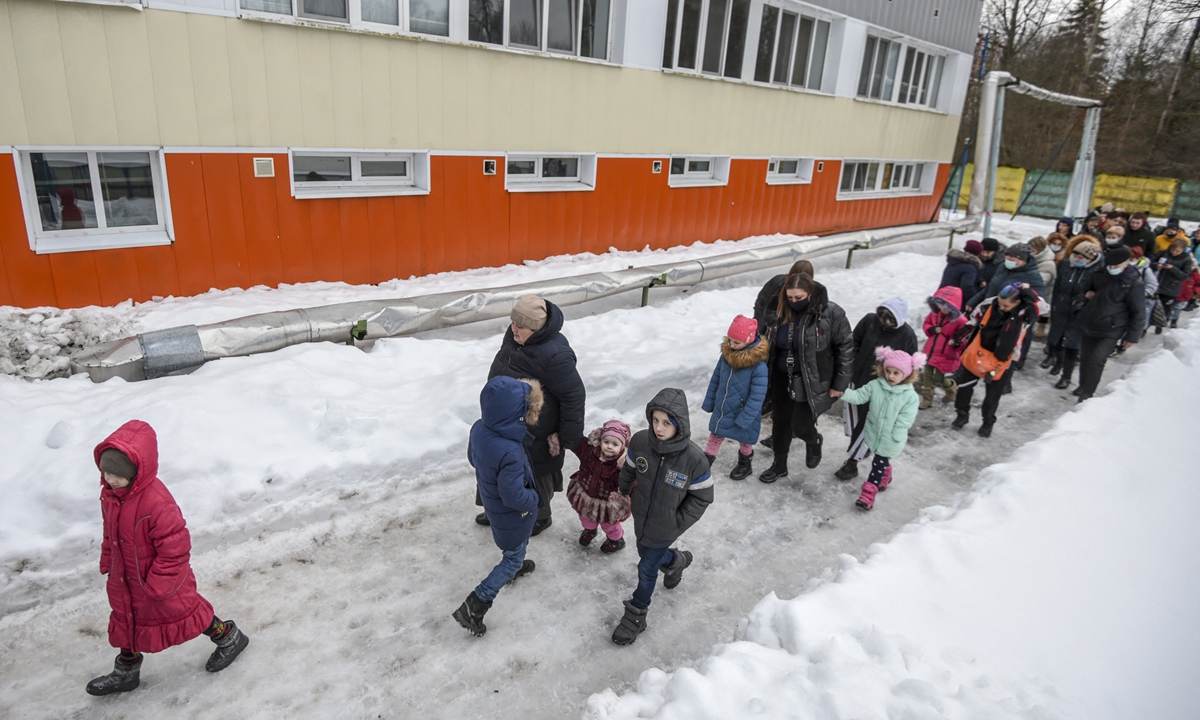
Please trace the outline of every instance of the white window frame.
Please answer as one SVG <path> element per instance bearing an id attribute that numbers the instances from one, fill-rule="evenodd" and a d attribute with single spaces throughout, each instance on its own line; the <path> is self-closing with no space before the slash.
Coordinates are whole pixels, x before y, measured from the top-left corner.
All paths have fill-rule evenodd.
<path id="1" fill-rule="evenodd" d="M 667 163 L 668 183 L 669 187 L 723 186 L 728 184 L 731 156 L 695 155 L 672 155 Z M 706 161 L 710 163 L 708 171 L 689 171 L 690 163 L 696 161 Z M 676 160 L 684 160 L 684 173 L 680 174 L 672 173 L 673 165 Z"/>
<path id="2" fill-rule="evenodd" d="M 831 75 L 830 69 L 831 49 L 834 37 L 834 19 L 813 12 L 809 7 L 772 2 L 763 4 L 763 13 L 768 6 L 777 9 L 776 32 L 769 64 L 768 79 L 764 81 L 757 79 L 757 49 L 753 54 L 753 66 L 749 70 L 749 80 L 759 85 L 779 87 L 812 92 L 822 92 Z M 793 30 L 785 79 L 781 81 L 775 80 L 775 68 L 778 58 L 784 12 L 798 16 Z M 805 76 L 803 84 L 794 84 L 795 57 L 798 44 L 800 27 L 805 19 L 814 22 L 805 67 Z M 808 87 L 807 82 L 812 69 L 812 61 L 816 44 L 814 41 L 820 28 L 820 23 L 825 23 L 828 27 L 825 38 L 825 55 L 822 62 L 822 78 L 817 87 Z M 760 24 L 757 33 L 757 40 L 761 43 L 761 25 L 762 15 L 759 15 Z"/>
<path id="3" fill-rule="evenodd" d="M 855 87 L 855 100 L 867 102 L 876 102 L 900 105 L 907 108 L 938 112 L 938 105 L 943 93 L 946 76 L 944 71 L 948 56 L 946 52 L 913 41 L 907 38 L 889 35 L 873 30 L 867 34 L 860 57 L 859 72 Z M 914 96 L 912 101 L 900 97 L 907 58 L 910 52 L 914 55 L 914 74 L 919 70 L 920 80 L 916 88 L 912 88 L 910 79 L 908 96 Z M 885 62 L 883 75 L 880 80 L 880 97 L 872 97 L 874 68 L 879 63 L 879 45 L 882 41 L 888 43 L 889 58 Z M 871 47 L 872 59 L 869 67 L 865 67 L 867 49 Z M 865 94 L 862 90 L 864 69 L 868 73 Z M 890 67 L 893 50 L 897 60 L 894 68 Z M 918 69 L 916 62 L 922 63 Z M 893 73 L 889 78 L 889 69 Z"/>
<path id="4" fill-rule="evenodd" d="M 537 152 L 535 153 L 514 153 L 506 154 L 503 164 L 506 190 L 510 192 L 536 192 L 591 191 L 595 189 L 597 160 L 596 154 Z M 573 178 L 551 177 L 542 177 L 543 161 L 551 158 L 571 158 L 577 160 L 577 176 Z M 534 161 L 535 174 L 531 176 L 509 174 L 508 169 L 509 161 Z"/>
<path id="5" fill-rule="evenodd" d="M 549 25 L 548 21 L 550 0 L 540 0 L 540 19 L 539 46 L 535 48 L 529 46 L 512 44 L 510 36 L 511 0 L 503 0 L 503 43 L 492 43 L 470 39 L 470 21 L 469 14 L 470 0 L 462 0 L 466 16 L 464 39 L 472 45 L 489 48 L 503 48 L 515 51 L 574 58 L 599 62 L 611 62 L 614 26 L 614 18 L 619 0 L 609 0 L 608 19 L 608 27 L 604 57 L 600 58 L 581 55 L 583 21 L 582 8 L 583 0 L 573 0 L 576 14 L 574 32 L 574 51 L 548 48 Z"/>
<path id="6" fill-rule="evenodd" d="M 429 152 L 420 150 L 392 150 L 313 148 L 288 148 L 288 170 L 291 195 L 298 199 L 401 196 L 430 194 Z M 297 155 L 304 157 L 351 157 L 351 181 L 318 182 L 296 181 L 295 176 L 295 159 Z M 361 161 L 368 160 L 407 160 L 408 177 L 404 178 L 371 178 L 365 179 L 361 177 Z"/>
<path id="7" fill-rule="evenodd" d="M 663 66 L 665 70 L 714 77 L 720 77 L 741 80 L 745 77 L 746 70 L 745 59 L 749 43 L 753 35 L 751 31 L 751 23 L 755 17 L 753 1 L 749 2 L 746 31 L 742 43 L 741 71 L 736 75 L 727 74 L 729 59 L 728 53 L 729 35 L 733 16 L 734 0 L 727 0 L 725 9 L 721 37 L 717 40 L 720 44 L 720 55 L 716 72 L 703 70 L 705 50 L 708 45 L 708 18 L 712 0 L 702 0 L 696 44 L 696 68 L 687 68 L 679 66 L 680 41 L 683 25 L 683 8 L 684 0 L 677 0 L 673 32 L 671 36 L 673 44 L 670 67 Z M 668 8 L 667 23 L 671 22 Z M 663 54 L 665 58 L 667 48 L 663 47 Z"/>
<path id="8" fill-rule="evenodd" d="M 20 146 L 12 148 L 17 169 L 18 190 L 22 200 L 30 249 L 38 254 L 168 245 L 173 242 L 174 232 L 171 215 L 164 154 L 162 147 L 132 146 Z M 98 227 L 94 228 L 47 231 L 43 230 L 30 157 L 34 153 L 87 153 Z M 155 196 L 155 208 L 158 225 L 108 228 L 99 181 L 97 153 L 120 153 L 146 152 L 150 154 L 150 167 Z"/>
<path id="9" fill-rule="evenodd" d="M 850 200 L 913 196 L 925 196 L 933 193 L 938 163 L 929 161 L 848 158 L 843 160 L 841 173 L 838 180 L 837 200 Z M 864 168 L 863 172 L 864 186 L 860 189 L 854 189 L 855 181 L 852 180 L 850 189 L 843 189 L 848 173 L 858 174 L 860 166 Z M 890 175 L 891 183 L 884 187 L 884 177 Z M 904 172 L 908 173 L 908 184 L 904 184 Z M 896 182 L 897 172 L 901 173 L 901 182 Z M 874 165 L 874 178 L 870 173 Z"/>
<path id="10" fill-rule="evenodd" d="M 395 25 L 366 21 L 362 20 L 361 0 L 347 0 L 347 19 L 341 19 L 325 16 L 308 15 L 300 12 L 301 0 L 289 0 L 291 7 L 291 13 L 276 13 L 242 7 L 243 0 L 237 0 L 237 16 L 243 18 L 276 21 L 286 19 L 303 24 L 316 24 L 332 27 L 360 29 L 389 34 L 401 34 L 412 35 L 423 38 L 442 38 L 446 40 L 456 39 L 454 31 L 458 0 L 449 0 L 449 8 L 447 34 L 443 35 L 422 32 L 411 29 L 410 12 L 410 0 L 394 0 L 398 3 L 399 23 Z"/>
<path id="11" fill-rule="evenodd" d="M 811 183 L 814 165 L 814 158 L 790 157 L 771 157 L 768 162 L 766 181 L 767 185 L 807 184 Z M 790 173 L 783 173 L 780 169 L 783 162 L 797 162 L 797 171 Z"/>

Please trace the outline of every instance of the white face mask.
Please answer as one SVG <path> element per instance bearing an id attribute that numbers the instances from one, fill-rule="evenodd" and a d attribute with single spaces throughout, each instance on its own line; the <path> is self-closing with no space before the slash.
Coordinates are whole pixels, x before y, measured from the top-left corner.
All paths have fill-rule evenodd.
<path id="1" fill-rule="evenodd" d="M 1109 274 L 1114 276 L 1119 275 L 1124 271 L 1127 265 L 1126 263 L 1121 264 L 1121 265 L 1113 267 L 1108 267 L 1106 268 Z"/>
<path id="2" fill-rule="evenodd" d="M 1062 251 L 1064 246 L 1060 245 L 1055 245 L 1053 244 L 1049 246 L 1052 252 L 1057 253 Z"/>

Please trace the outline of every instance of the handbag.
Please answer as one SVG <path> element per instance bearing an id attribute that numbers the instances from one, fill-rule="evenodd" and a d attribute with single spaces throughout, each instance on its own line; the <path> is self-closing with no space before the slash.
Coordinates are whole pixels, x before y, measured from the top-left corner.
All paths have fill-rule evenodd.
<path id="1" fill-rule="evenodd" d="M 1158 327 L 1166 327 L 1168 323 L 1168 316 L 1164 305 L 1161 299 L 1155 298 L 1154 306 L 1151 315 L 1151 325 Z"/>

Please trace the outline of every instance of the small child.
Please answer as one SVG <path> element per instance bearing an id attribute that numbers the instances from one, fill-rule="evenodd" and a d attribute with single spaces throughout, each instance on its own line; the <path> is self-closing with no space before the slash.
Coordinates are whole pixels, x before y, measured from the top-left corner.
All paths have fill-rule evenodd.
<path id="1" fill-rule="evenodd" d="M 249 638 L 231 621 L 222 621 L 214 615 L 212 605 L 199 594 L 190 564 L 190 536 L 177 503 L 157 476 L 158 456 L 156 433 L 147 423 L 131 419 L 94 448 L 94 459 L 101 473 L 103 532 L 100 571 L 108 576 L 107 592 L 112 610 L 109 621 L 109 642 L 120 649 L 113 672 L 89 681 L 85 691 L 96 696 L 132 691 L 139 686 L 143 653 L 158 652 L 205 634 L 217 645 L 205 665 L 208 672 L 222 671 L 248 646 Z"/>
<path id="2" fill-rule="evenodd" d="M 961 306 L 961 289 L 951 286 L 941 288 L 927 301 L 931 311 L 924 320 L 923 329 L 928 338 L 923 351 L 928 360 L 923 372 L 921 395 L 919 409 L 926 409 L 932 406 L 935 389 L 935 382 L 945 390 L 942 402 L 949 403 L 955 401 L 957 386 L 952 376 L 960 364 L 960 349 L 950 344 L 961 328 L 967 324 L 967 317 L 957 309 Z"/>
<path id="3" fill-rule="evenodd" d="M 600 546 L 603 553 L 610 554 L 625 548 L 621 523 L 632 515 L 630 499 L 619 492 L 618 478 L 625 460 L 625 454 L 632 432 L 627 424 L 614 418 L 582 440 L 574 451 L 580 460 L 580 468 L 572 477 L 567 489 L 568 501 L 578 514 L 583 528 L 579 538 L 580 545 L 587 547 L 596 536 L 598 527 L 604 531 L 607 540 Z"/>
<path id="4" fill-rule="evenodd" d="M 712 374 L 702 408 L 706 412 L 712 413 L 709 424 L 710 433 L 704 452 L 711 466 L 725 438 L 732 438 L 739 443 L 738 462 L 728 477 L 734 480 L 742 480 L 752 473 L 753 446 L 759 439 L 763 403 L 766 399 L 768 380 L 767 362 L 770 346 L 757 336 L 757 320 L 739 315 L 733 321 L 721 346 L 721 356 Z"/>
<path id="5" fill-rule="evenodd" d="M 638 564 L 638 584 L 631 599 L 624 601 L 625 613 L 612 634 L 613 642 L 620 645 L 630 645 L 646 627 L 646 615 L 660 570 L 665 573 L 664 586 L 673 590 L 681 581 L 683 572 L 692 562 L 692 553 L 671 548 L 676 539 L 698 521 L 713 500 L 713 483 L 709 464 L 699 448 L 690 441 L 690 424 L 687 399 L 683 390 L 667 388 L 660 391 L 646 406 L 646 416 L 651 428 L 634 433 L 627 450 L 626 460 L 619 478 L 620 493 L 631 496 L 635 533 L 640 560 Z"/>
<path id="6" fill-rule="evenodd" d="M 871 471 L 863 485 L 856 506 L 866 510 L 872 509 L 877 493 L 885 490 L 892 479 L 890 461 L 900 454 L 905 447 L 908 431 L 915 421 L 917 415 L 919 399 L 912 386 L 917 381 L 927 357 L 922 353 L 910 354 L 882 346 L 876 350 L 876 378 L 863 387 L 847 390 L 842 397 L 844 402 L 855 404 L 870 403 L 865 429 L 866 443 L 874 454 Z"/>

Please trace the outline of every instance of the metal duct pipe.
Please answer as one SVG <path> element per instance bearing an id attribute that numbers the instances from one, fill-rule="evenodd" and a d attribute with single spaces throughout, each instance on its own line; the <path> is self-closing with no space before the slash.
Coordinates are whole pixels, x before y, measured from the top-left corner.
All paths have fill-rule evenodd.
<path id="1" fill-rule="evenodd" d="M 132 382 L 190 370 L 214 359 L 271 352 L 295 344 L 320 341 L 343 342 L 394 337 L 508 316 L 517 300 L 525 294 L 536 294 L 564 307 L 644 288 L 665 278 L 665 286 L 691 286 L 702 282 L 778 266 L 843 250 L 877 247 L 973 230 L 979 218 L 970 216 L 962 220 L 837 234 L 770 247 L 744 250 L 702 259 L 610 272 L 600 272 L 497 288 L 392 299 L 353 302 L 260 314 L 203 326 L 186 326 L 145 333 L 84 351 L 72 359 L 72 372 L 88 374 L 96 383 L 117 376 Z"/>

